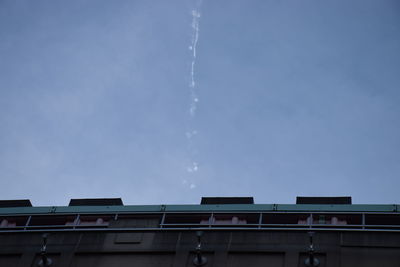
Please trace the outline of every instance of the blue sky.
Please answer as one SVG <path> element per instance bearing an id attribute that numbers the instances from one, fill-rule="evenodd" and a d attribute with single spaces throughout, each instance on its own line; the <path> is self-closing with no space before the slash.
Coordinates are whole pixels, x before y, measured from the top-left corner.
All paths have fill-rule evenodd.
<path id="1" fill-rule="evenodd" d="M 99 197 L 122 197 L 126 204 L 197 203 L 201 196 L 254 196 L 257 203 L 293 203 L 297 195 L 323 196 L 352 195 L 354 203 L 399 203 L 397 190 L 400 185 L 400 6 L 397 0 L 297 1 L 282 0 L 226 1 L 197 0 L 153 1 L 104 1 L 100 0 L 58 1 L 22 1 L 0 0 L 0 194 L 2 199 L 30 198 L 34 205 L 66 205 L 70 198 Z M 190 48 L 196 29 L 192 28 L 193 10 L 200 14 L 195 58 Z M 194 66 L 195 87 L 190 87 L 192 62 Z M 194 114 L 189 113 L 195 97 L 199 99 Z"/>

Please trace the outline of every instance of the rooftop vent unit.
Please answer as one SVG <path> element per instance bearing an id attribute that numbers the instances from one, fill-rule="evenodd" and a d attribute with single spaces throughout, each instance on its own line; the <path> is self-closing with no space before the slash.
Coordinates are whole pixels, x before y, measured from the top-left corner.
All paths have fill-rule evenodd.
<path id="1" fill-rule="evenodd" d="M 226 204 L 254 204 L 254 200 L 253 197 L 202 197 L 201 202 L 202 205 L 206 205 L 207 204 L 211 205 Z"/>
<path id="2" fill-rule="evenodd" d="M 70 206 L 122 206 L 123 204 L 122 199 L 120 198 L 92 198 L 88 199 L 71 199 L 69 205 Z"/>
<path id="3" fill-rule="evenodd" d="M 4 208 L 21 207 L 32 207 L 32 205 L 29 199 L 24 199 L 20 200 L 0 200 L 0 208 Z"/>
<path id="4" fill-rule="evenodd" d="M 352 198 L 348 196 L 344 197 L 297 197 L 296 200 L 296 204 L 352 204 Z"/>

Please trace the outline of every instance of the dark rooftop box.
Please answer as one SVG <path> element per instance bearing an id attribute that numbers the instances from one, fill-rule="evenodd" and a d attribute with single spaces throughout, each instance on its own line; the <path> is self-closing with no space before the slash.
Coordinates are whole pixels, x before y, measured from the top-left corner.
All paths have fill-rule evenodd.
<path id="1" fill-rule="evenodd" d="M 29 199 L 24 199 L 20 200 L 0 200 L 0 208 L 5 208 L 22 207 L 32 207 L 32 205 Z"/>
<path id="2" fill-rule="evenodd" d="M 351 197 L 346 196 L 344 197 L 297 197 L 296 200 L 296 204 L 352 204 L 352 200 Z"/>
<path id="3" fill-rule="evenodd" d="M 69 205 L 70 206 L 122 206 L 123 204 L 122 199 L 120 198 L 92 198 L 88 199 L 71 199 Z"/>
<path id="4" fill-rule="evenodd" d="M 254 200 L 253 197 L 202 197 L 201 202 L 202 206 L 204 204 L 218 205 L 219 204 L 254 204 Z"/>

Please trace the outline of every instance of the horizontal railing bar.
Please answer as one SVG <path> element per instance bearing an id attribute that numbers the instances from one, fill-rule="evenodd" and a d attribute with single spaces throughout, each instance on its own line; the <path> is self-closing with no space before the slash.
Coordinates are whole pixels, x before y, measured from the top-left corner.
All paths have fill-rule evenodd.
<path id="1" fill-rule="evenodd" d="M 368 227 L 375 227 L 392 228 L 396 228 L 396 227 L 400 228 L 400 225 L 373 225 L 351 224 L 343 225 L 323 224 L 236 224 L 237 225 L 241 225 L 242 227 L 251 226 L 274 226 L 295 227 L 324 227 L 335 228 L 333 227 L 340 228 L 347 228 Z M 207 227 L 212 226 L 210 227 L 229 226 L 235 226 L 235 224 L 200 224 L 193 223 L 189 224 L 173 223 L 165 223 L 159 225 L 164 226 L 203 226 Z"/>
<path id="2" fill-rule="evenodd" d="M 286 229 L 291 228 L 297 228 L 301 227 L 306 228 L 336 228 L 340 229 L 351 228 L 359 228 L 363 227 L 372 228 L 400 228 L 400 225 L 372 225 L 364 224 L 366 225 L 358 224 L 351 225 L 351 224 L 344 225 L 322 224 L 206 224 L 192 223 L 188 224 L 184 223 L 165 223 L 163 224 L 158 224 L 162 227 L 169 227 L 178 226 L 178 228 L 187 228 L 191 226 L 196 227 L 212 227 L 216 228 L 227 227 L 232 228 L 237 227 L 241 228 L 264 227 L 285 227 Z M 88 225 L 81 225 L 40 225 L 20 226 L 0 227 L 0 231 L 8 231 L 8 229 L 22 229 L 20 230 L 28 229 L 32 229 L 39 228 L 43 229 L 60 228 L 98 228 L 105 229 L 109 228 L 109 225 L 94 225 L 96 224 Z"/>
<path id="3" fill-rule="evenodd" d="M 200 226 L 209 227 L 210 225 L 214 227 L 221 226 L 244 226 L 242 227 L 251 226 L 259 226 L 259 224 L 209 224 L 189 223 L 190 224 L 183 223 L 185 224 L 177 223 L 166 223 L 162 224 L 159 225 L 163 226 L 175 226 L 173 225 L 180 226 Z"/>
<path id="4" fill-rule="evenodd" d="M 400 216 L 400 212 L 381 212 L 377 211 L 373 212 L 353 211 L 236 211 L 218 211 L 214 212 L 210 211 L 157 211 L 141 212 L 123 211 L 119 211 L 117 215 L 146 215 L 161 216 L 165 213 L 167 215 L 178 214 L 176 215 L 185 214 L 197 214 L 202 215 L 209 214 L 213 213 L 217 215 L 220 214 L 255 214 L 300 214 L 322 214 L 353 215 L 396 215 Z M 50 212 L 48 213 L 23 213 L 19 214 L 13 213 L 7 214 L 1 214 L 0 217 L 13 217 L 36 216 L 70 216 L 76 213 L 57 213 Z M 78 214 L 85 215 L 106 215 L 113 216 L 117 213 L 101 212 L 81 212 Z"/>
<path id="5" fill-rule="evenodd" d="M 231 227 L 201 227 L 195 228 L 196 227 L 192 228 L 102 228 L 86 228 L 64 229 L 29 229 L 21 231 L 17 230 L 0 230 L 0 234 L 28 233 L 49 233 L 72 232 L 94 232 L 115 233 L 138 232 L 159 232 L 178 231 L 182 232 L 193 231 L 205 231 L 209 232 L 220 231 L 302 231 L 307 232 L 311 230 L 315 232 L 333 232 L 331 231 L 340 232 L 396 232 L 400 233 L 400 229 L 356 229 L 334 228 L 273 228 L 269 227 L 255 228 Z"/>

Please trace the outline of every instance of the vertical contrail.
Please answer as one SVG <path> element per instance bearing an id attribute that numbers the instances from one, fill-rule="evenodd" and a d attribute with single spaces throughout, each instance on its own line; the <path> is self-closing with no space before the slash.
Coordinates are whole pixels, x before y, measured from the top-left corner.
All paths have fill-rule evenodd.
<path id="1" fill-rule="evenodd" d="M 191 43 L 189 49 L 191 52 L 191 58 L 190 81 L 189 85 L 190 93 L 190 103 L 189 112 L 191 121 L 193 121 L 196 114 L 197 107 L 199 100 L 197 94 L 197 90 L 195 78 L 195 69 L 197 53 L 197 45 L 199 38 L 199 24 L 201 15 L 200 12 L 200 8 L 203 0 L 197 0 L 196 5 L 192 11 L 191 16 L 192 14 L 192 34 Z M 189 157 L 190 162 L 186 169 L 187 173 L 193 176 L 199 169 L 199 165 L 195 158 L 195 155 L 197 152 L 193 144 L 193 137 L 198 134 L 192 125 L 185 134 L 188 140 Z M 190 181 L 184 180 L 184 184 L 189 183 L 189 187 L 192 189 L 196 187 L 194 181 Z M 190 177 L 190 180 L 193 180 L 193 177 Z"/>
<path id="2" fill-rule="evenodd" d="M 191 44 L 188 48 L 192 51 L 191 74 L 189 87 L 191 88 L 191 92 L 190 115 L 194 118 L 197 107 L 197 104 L 199 100 L 196 93 L 195 86 L 196 85 L 195 80 L 195 70 L 196 58 L 197 54 L 196 53 L 197 45 L 199 38 L 199 23 L 201 14 L 200 13 L 201 0 L 197 2 L 197 4 L 196 8 L 192 10 L 192 39 Z"/>

